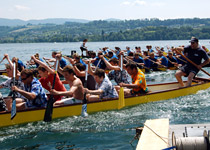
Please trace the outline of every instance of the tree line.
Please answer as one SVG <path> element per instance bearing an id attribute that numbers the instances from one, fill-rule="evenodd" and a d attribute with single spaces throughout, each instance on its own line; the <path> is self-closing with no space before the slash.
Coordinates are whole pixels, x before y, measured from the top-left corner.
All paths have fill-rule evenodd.
<path id="1" fill-rule="evenodd" d="M 7 27 L 9 26 L 0 26 L 0 43 L 18 43 L 51 42 L 76 42 L 81 41 L 86 38 L 90 41 L 130 41 L 153 40 L 184 40 L 189 39 L 193 36 L 197 37 L 200 39 L 210 39 L 210 19 L 203 19 L 196 18 L 192 19 L 171 19 L 165 20 L 153 19 L 135 20 L 113 21 L 110 22 L 101 20 L 89 22 L 90 23 L 83 23 L 67 22 L 63 25 L 47 24 L 43 24 L 35 25 L 29 24 L 25 26 Z"/>

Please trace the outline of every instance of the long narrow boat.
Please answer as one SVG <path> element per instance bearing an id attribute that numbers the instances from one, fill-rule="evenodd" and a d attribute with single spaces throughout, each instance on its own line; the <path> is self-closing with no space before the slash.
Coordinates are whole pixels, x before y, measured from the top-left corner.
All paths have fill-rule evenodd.
<path id="1" fill-rule="evenodd" d="M 151 102 L 165 100 L 181 96 L 183 96 L 196 93 L 197 91 L 206 89 L 210 87 L 210 79 L 198 78 L 196 78 L 193 82 L 192 86 L 179 88 L 177 82 L 174 82 L 159 84 L 148 85 L 149 89 L 150 92 L 147 94 L 139 96 L 127 97 L 123 100 L 125 100 L 125 107 L 137 105 L 139 104 Z M 0 127 L 8 126 L 13 125 L 43 120 L 43 118 L 45 110 L 44 108 L 39 108 L 41 109 L 33 109 L 21 111 L 17 112 L 17 113 L 16 117 L 12 120 L 10 120 L 10 112 L 2 113 L 0 113 Z M 87 109 L 88 113 L 92 113 L 100 111 L 114 110 L 118 109 L 118 107 L 119 99 L 104 99 L 101 101 L 97 101 L 88 103 L 87 105 Z M 53 119 L 58 118 L 71 116 L 80 115 L 81 113 L 82 104 L 74 104 L 72 105 L 67 105 L 63 106 L 55 107 L 53 111 Z"/>
<path id="2" fill-rule="evenodd" d="M 3 75 L 8 76 L 6 70 L 0 70 L 0 75 Z"/>

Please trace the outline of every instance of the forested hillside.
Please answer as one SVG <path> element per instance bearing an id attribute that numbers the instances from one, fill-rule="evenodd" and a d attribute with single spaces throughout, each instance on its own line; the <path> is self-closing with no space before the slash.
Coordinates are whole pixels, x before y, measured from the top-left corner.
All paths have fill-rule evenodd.
<path id="1" fill-rule="evenodd" d="M 191 38 L 191 36 L 195 36 L 201 39 L 210 39 L 210 19 L 203 19 L 195 18 L 193 19 L 170 19 L 166 20 L 152 19 L 134 20 L 114 21 L 105 21 L 101 20 L 97 21 L 93 21 L 86 23 L 67 22 L 61 25 L 49 24 L 40 24 L 38 25 L 28 24 L 24 26 L 17 26 L 13 27 L 5 26 L 0 26 L 0 43 L 12 43 L 35 42 L 74 42 L 81 41 L 87 37 L 90 41 L 128 41 L 151 40 L 182 40 Z"/>

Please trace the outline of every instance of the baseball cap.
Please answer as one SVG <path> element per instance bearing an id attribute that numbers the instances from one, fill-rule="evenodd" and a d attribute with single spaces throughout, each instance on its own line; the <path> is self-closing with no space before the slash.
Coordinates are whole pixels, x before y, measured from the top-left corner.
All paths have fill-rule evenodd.
<path id="1" fill-rule="evenodd" d="M 194 42 L 198 43 L 198 39 L 194 37 L 193 36 L 189 42 L 192 43 L 190 42 Z"/>

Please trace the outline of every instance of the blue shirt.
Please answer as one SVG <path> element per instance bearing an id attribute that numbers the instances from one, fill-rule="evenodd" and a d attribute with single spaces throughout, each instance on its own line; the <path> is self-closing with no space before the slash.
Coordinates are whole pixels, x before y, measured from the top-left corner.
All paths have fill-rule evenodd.
<path id="1" fill-rule="evenodd" d="M 134 56 L 133 61 L 139 63 L 144 63 L 144 62 L 143 58 L 139 57 L 136 59 Z"/>
<path id="2" fill-rule="evenodd" d="M 62 68 L 64 68 L 67 64 L 66 60 L 62 57 L 60 61 L 59 61 L 61 69 Z"/>
<path id="3" fill-rule="evenodd" d="M 18 69 L 21 73 L 22 69 L 22 65 L 25 69 L 26 67 L 21 60 L 18 60 Z"/>
<path id="4" fill-rule="evenodd" d="M 39 64 L 37 63 L 35 63 L 37 69 L 39 66 Z M 38 59 L 43 62 L 45 61 L 41 58 Z"/>
<path id="5" fill-rule="evenodd" d="M 163 65 L 167 67 L 168 67 L 168 59 L 164 56 L 159 57 L 163 60 L 161 60 L 161 65 Z"/>
<path id="6" fill-rule="evenodd" d="M 170 58 L 167 56 L 167 58 L 170 60 L 168 63 L 168 67 L 174 67 L 174 64 L 172 64 L 171 62 L 174 62 L 177 63 L 177 59 L 173 55 L 172 58 Z M 170 62 L 170 61 L 172 61 Z"/>
<path id="7" fill-rule="evenodd" d="M 100 96 L 101 100 L 103 98 L 114 98 L 118 97 L 118 94 L 116 90 L 109 79 L 108 78 L 104 78 L 104 79 L 100 85 L 97 83 L 96 84 L 96 89 L 100 89 L 104 91 L 103 92 Z"/>
<path id="8" fill-rule="evenodd" d="M 33 79 L 30 85 L 28 86 L 29 85 L 24 85 L 25 91 L 32 93 L 34 93 L 36 96 L 37 97 L 33 100 L 28 100 L 26 101 L 26 105 L 29 107 L 42 107 L 46 106 L 47 101 L 47 97 L 45 93 L 44 89 L 38 79 L 34 78 Z"/>

